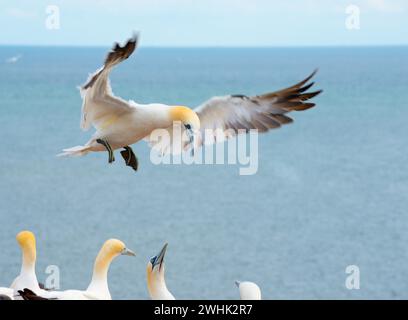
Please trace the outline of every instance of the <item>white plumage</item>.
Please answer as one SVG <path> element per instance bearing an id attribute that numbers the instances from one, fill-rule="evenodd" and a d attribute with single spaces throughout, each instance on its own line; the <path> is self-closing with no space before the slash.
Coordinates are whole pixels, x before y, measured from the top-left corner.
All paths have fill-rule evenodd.
<path id="1" fill-rule="evenodd" d="M 166 243 L 158 255 L 152 257 L 148 263 L 147 268 L 147 285 L 150 296 L 152 300 L 176 300 L 172 293 L 168 289 L 165 280 L 165 271 L 164 258 L 167 248 L 168 244 Z"/>
<path id="2" fill-rule="evenodd" d="M 242 282 L 236 281 L 236 284 L 239 289 L 240 297 L 241 300 L 261 300 L 261 291 L 258 285 L 253 282 L 246 281 Z"/>
<path id="3" fill-rule="evenodd" d="M 52 300 L 111 300 L 111 296 L 108 285 L 108 271 L 111 263 L 118 255 L 128 255 L 132 256 L 136 255 L 131 250 L 127 249 L 125 245 L 122 241 L 115 239 L 110 239 L 105 242 L 98 254 L 95 261 L 92 278 L 91 282 L 86 290 L 76 290 L 54 291 L 45 291 L 38 293 L 35 291 L 31 292 L 20 288 L 20 293 L 24 299 L 29 300 L 49 299 Z"/>
<path id="4" fill-rule="evenodd" d="M 155 129 L 170 129 L 175 121 L 180 121 L 183 126 L 183 133 L 187 133 L 189 140 L 181 142 L 185 150 L 200 146 L 204 143 L 218 142 L 253 129 L 264 132 L 294 121 L 286 115 L 288 112 L 305 110 L 311 108 L 316 104 L 305 102 L 317 95 L 322 91 L 305 93 L 314 83 L 307 84 L 315 72 L 304 80 L 288 88 L 274 92 L 250 97 L 245 95 L 230 95 L 212 98 L 193 110 L 183 106 L 171 106 L 159 103 L 149 104 L 139 104 L 133 101 L 126 101 L 114 95 L 109 82 L 109 74 L 113 67 L 129 57 L 137 46 L 138 36 L 136 35 L 123 46 L 116 44 L 106 57 L 104 66 L 91 75 L 86 83 L 80 90 L 83 101 L 80 127 L 84 130 L 88 130 L 93 125 L 97 131 L 85 145 L 64 149 L 60 155 L 67 156 L 82 156 L 90 152 L 109 151 L 109 163 L 114 161 L 114 149 L 125 148 L 121 153 L 127 164 L 137 171 L 137 159 L 129 146 L 143 139 L 150 141 L 153 147 L 156 143 L 149 137 Z M 214 133 L 212 141 L 204 141 L 204 130 L 212 130 Z M 169 146 L 161 148 L 161 152 L 174 153 L 172 140 Z M 216 129 L 222 130 L 223 134 L 222 138 L 216 136 Z"/>

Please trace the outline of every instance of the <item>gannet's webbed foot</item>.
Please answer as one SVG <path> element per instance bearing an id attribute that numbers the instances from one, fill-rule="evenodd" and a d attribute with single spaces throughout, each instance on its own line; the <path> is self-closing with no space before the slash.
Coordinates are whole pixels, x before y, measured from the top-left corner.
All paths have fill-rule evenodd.
<path id="1" fill-rule="evenodd" d="M 126 165 L 132 167 L 136 172 L 138 168 L 138 160 L 131 147 L 127 146 L 125 146 L 123 151 L 120 152 L 122 156 L 125 161 Z"/>
<path id="2" fill-rule="evenodd" d="M 115 159 L 113 151 L 110 145 L 106 140 L 102 139 L 97 139 L 96 142 L 103 145 L 107 150 L 109 155 L 109 158 L 108 162 L 111 163 L 115 161 Z"/>

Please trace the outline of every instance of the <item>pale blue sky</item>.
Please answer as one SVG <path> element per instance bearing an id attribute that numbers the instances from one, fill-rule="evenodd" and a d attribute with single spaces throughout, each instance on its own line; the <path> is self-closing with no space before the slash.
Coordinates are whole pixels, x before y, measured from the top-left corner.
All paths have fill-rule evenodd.
<path id="1" fill-rule="evenodd" d="M 272 46 L 381 45 L 408 44 L 408 0 L 221 0 L 74 0 L 16 0 L 10 1 L 0 0 L 0 44 L 59 45 L 110 45 L 113 41 L 122 40 L 129 36 L 132 30 L 140 30 L 142 34 L 142 45 L 147 46 Z M 349 31 L 345 26 L 346 8 L 350 3 L 360 7 L 360 30 Z M 47 5 L 57 5 L 60 10 L 60 30 L 49 30 L 44 26 L 47 17 L 46 10 Z"/>

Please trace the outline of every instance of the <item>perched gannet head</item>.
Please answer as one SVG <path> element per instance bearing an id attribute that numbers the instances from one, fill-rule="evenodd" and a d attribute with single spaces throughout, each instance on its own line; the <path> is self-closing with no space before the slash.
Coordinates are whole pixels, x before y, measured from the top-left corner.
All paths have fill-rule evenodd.
<path id="1" fill-rule="evenodd" d="M 160 278 L 164 278 L 164 258 L 167 248 L 168 244 L 166 243 L 161 250 L 158 255 L 155 256 L 150 259 L 147 266 L 147 270 L 148 278 L 151 277 Z"/>
<path id="2" fill-rule="evenodd" d="M 164 264 L 164 258 L 167 248 L 168 244 L 166 243 L 161 250 L 159 254 L 151 258 L 147 266 L 147 282 L 149 293 L 152 299 L 157 300 L 173 300 L 174 298 L 172 294 L 168 290 L 165 283 L 164 275 L 165 271 Z"/>
<path id="3" fill-rule="evenodd" d="M 120 255 L 135 256 L 135 254 L 132 250 L 128 249 L 122 241 L 115 239 L 109 239 L 104 243 L 95 260 L 92 278 L 87 290 L 92 291 L 101 291 L 105 290 L 105 294 L 110 300 L 110 295 L 109 290 L 107 286 L 107 278 L 108 272 L 110 265 L 114 258 Z"/>
<path id="4" fill-rule="evenodd" d="M 254 282 L 244 281 L 246 282 L 235 281 L 235 283 L 239 289 L 240 295 L 241 300 L 261 300 L 261 291 L 257 284 L 253 283 Z"/>
<path id="5" fill-rule="evenodd" d="M 16 239 L 22 251 L 23 255 L 23 263 L 28 264 L 26 263 L 31 264 L 35 263 L 36 257 L 36 241 L 35 237 L 33 233 L 29 231 L 21 231 L 21 232 L 17 234 Z"/>
<path id="6" fill-rule="evenodd" d="M 101 253 L 107 258 L 113 258 L 119 255 L 122 255 L 135 256 L 135 254 L 132 250 L 128 249 L 122 241 L 115 239 L 108 239 L 104 244 L 101 250 Z"/>
<path id="7" fill-rule="evenodd" d="M 108 239 L 104 244 L 99 252 L 97 257 L 95 261 L 94 270 L 94 276 L 99 277 L 101 276 L 104 277 L 106 276 L 110 264 L 115 257 L 122 255 L 135 256 L 134 252 L 128 249 L 122 241 L 115 239 Z"/>

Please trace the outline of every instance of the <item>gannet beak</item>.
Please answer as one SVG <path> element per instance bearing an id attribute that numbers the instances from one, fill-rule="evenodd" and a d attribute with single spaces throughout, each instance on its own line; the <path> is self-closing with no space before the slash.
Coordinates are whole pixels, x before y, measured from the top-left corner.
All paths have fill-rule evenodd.
<path id="1" fill-rule="evenodd" d="M 190 142 L 192 146 L 191 149 L 191 156 L 194 156 L 195 152 L 194 154 L 195 150 L 194 152 L 194 136 L 193 134 L 190 138 Z"/>
<path id="2" fill-rule="evenodd" d="M 121 253 L 121 255 L 134 256 L 136 256 L 136 254 L 131 250 L 127 248 L 124 248 Z"/>
<path id="3" fill-rule="evenodd" d="M 239 288 L 241 282 L 236 280 L 235 283 L 238 288 Z"/>
<path id="4" fill-rule="evenodd" d="M 159 265 L 159 270 L 161 269 L 164 259 L 165 254 L 167 249 L 168 243 L 166 243 L 163 247 L 160 252 L 156 257 L 155 262 L 153 266 L 153 268 L 157 265 Z"/>
<path id="5" fill-rule="evenodd" d="M 190 128 L 188 128 L 186 127 L 187 134 L 189 139 L 189 143 L 192 147 L 191 151 L 191 155 L 194 156 L 194 131 Z"/>

